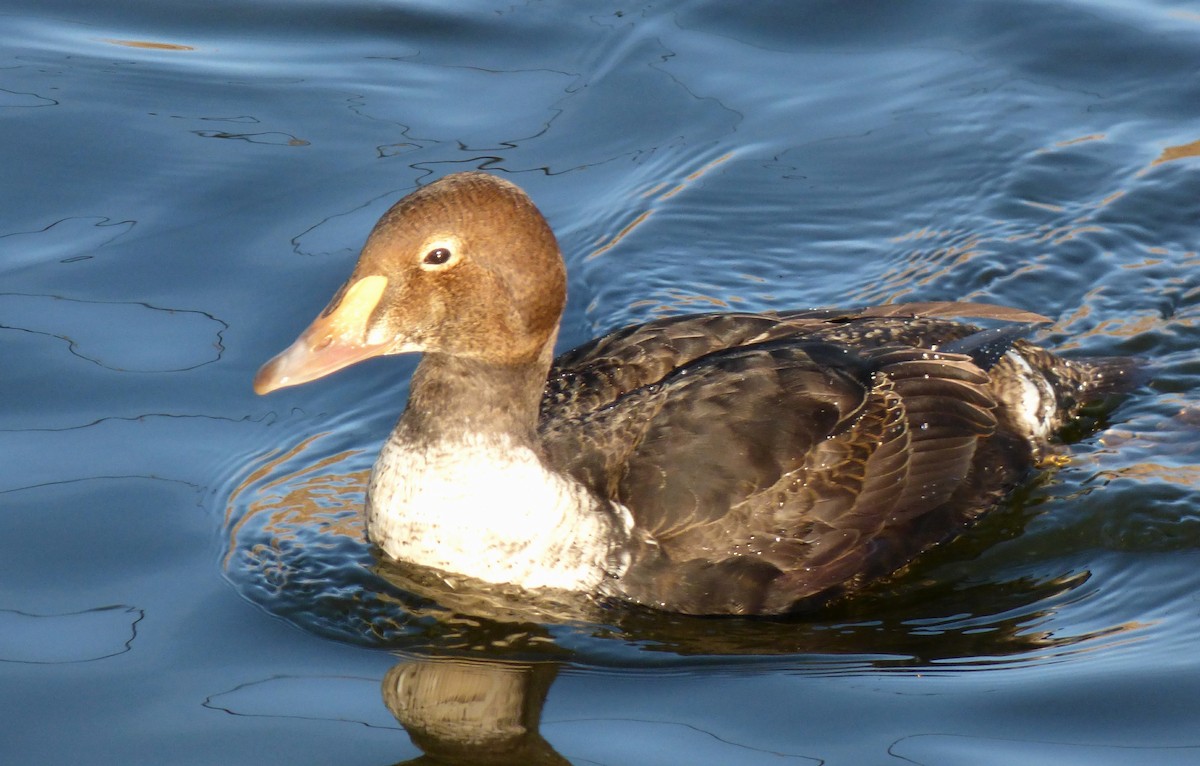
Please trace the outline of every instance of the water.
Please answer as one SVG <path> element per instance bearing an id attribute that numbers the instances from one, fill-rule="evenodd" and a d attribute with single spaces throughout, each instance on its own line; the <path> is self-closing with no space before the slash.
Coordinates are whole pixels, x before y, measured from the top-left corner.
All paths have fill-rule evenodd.
<path id="1" fill-rule="evenodd" d="M 133 5 L 7 0 L 0 7 L 1 324 L 5 345 L 0 559 L 0 687 L 6 713 L 0 750 L 4 763 L 309 763 L 480 762 L 470 738 L 512 763 L 765 764 L 1182 764 L 1199 762 L 1200 520 L 1196 390 L 1200 190 L 1200 11 L 1159 2 L 781 3 L 750 7 L 716 3 L 151 3 Z M 504 622 L 459 618 L 383 578 L 359 534 L 362 475 L 402 406 L 412 360 L 376 360 L 324 381 L 258 399 L 249 388 L 255 368 L 294 337 L 341 283 L 375 217 L 414 185 L 454 170 L 483 167 L 522 183 L 547 214 L 567 252 L 571 297 L 561 339 L 564 349 L 631 321 L 717 306 L 754 309 L 959 298 L 1011 304 L 1055 319 L 1038 339 L 1079 354 L 1138 354 L 1151 364 L 1150 382 L 1075 444 L 1070 465 L 1038 480 L 971 532 L 854 602 L 793 621 L 694 620 L 632 611 L 589 622 Z"/>

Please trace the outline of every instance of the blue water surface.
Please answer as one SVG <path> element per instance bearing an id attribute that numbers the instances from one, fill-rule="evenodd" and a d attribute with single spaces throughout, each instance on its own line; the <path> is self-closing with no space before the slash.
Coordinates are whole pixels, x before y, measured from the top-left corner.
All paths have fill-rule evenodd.
<path id="1" fill-rule="evenodd" d="M 1153 0 L 922 2 L 452 2 L 277 0 L 199 3 L 0 0 L 0 338 L 4 339 L 0 543 L 0 762 L 16 764 L 469 763 L 680 764 L 1200 764 L 1200 411 L 1194 392 L 1200 382 L 1200 8 Z M 363 475 L 403 406 L 413 359 L 377 359 L 317 383 L 256 398 L 249 384 L 257 367 L 294 338 L 343 282 L 373 221 L 403 193 L 449 172 L 482 167 L 526 187 L 557 231 L 571 278 L 562 349 L 623 325 L 670 313 L 960 299 L 1015 305 L 1054 319 L 1035 339 L 1077 355 L 1135 355 L 1146 361 L 1147 384 L 1076 434 L 1069 465 L 1041 475 L 974 529 L 853 602 L 789 621 L 697 620 L 631 611 L 597 622 L 521 622 L 457 615 L 386 580 L 360 529 Z"/>

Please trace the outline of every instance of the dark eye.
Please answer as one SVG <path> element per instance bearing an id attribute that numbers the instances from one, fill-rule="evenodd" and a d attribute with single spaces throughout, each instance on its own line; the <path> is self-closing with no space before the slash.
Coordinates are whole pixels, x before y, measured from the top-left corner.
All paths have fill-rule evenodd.
<path id="1" fill-rule="evenodd" d="M 443 247 L 439 247 L 428 252 L 424 257 L 423 262 L 429 265 L 442 265 L 449 261 L 452 255 L 450 250 Z"/>

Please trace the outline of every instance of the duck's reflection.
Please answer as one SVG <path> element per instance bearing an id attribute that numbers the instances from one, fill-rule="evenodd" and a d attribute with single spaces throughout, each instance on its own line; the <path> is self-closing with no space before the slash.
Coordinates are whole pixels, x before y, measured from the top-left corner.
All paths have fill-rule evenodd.
<path id="1" fill-rule="evenodd" d="M 453 658 L 408 659 L 392 667 L 382 681 L 382 693 L 385 704 L 425 755 L 407 763 L 451 765 L 504 764 L 537 766 L 569 763 L 546 742 L 538 731 L 543 704 L 558 670 L 558 663 L 525 663 Z"/>

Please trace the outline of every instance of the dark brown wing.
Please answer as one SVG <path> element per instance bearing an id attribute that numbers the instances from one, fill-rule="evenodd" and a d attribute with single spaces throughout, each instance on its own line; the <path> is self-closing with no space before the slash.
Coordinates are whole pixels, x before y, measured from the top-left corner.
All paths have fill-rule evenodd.
<path id="1" fill-rule="evenodd" d="M 978 328 L 950 321 L 949 317 L 969 317 L 1012 322 L 1035 323 L 1050 321 L 1037 314 L 1001 306 L 964 302 L 925 302 L 845 309 L 812 309 L 773 313 L 717 313 L 669 317 L 618 330 L 560 355 L 551 371 L 542 405 L 543 418 L 586 412 L 603 407 L 629 392 L 662 380 L 679 368 L 706 355 L 748 345 L 789 338 L 800 340 L 827 340 L 869 348 L 897 342 L 925 347 L 970 335 Z"/>
<path id="2" fill-rule="evenodd" d="M 796 546 L 779 546 L 761 555 L 774 561 L 784 574 L 771 585 L 772 611 L 786 609 L 802 598 L 852 588 L 895 569 L 922 550 L 948 536 L 981 509 L 981 501 L 994 499 L 994 490 L 1015 478 L 1006 466 L 997 466 L 992 476 L 973 477 L 978 449 L 997 429 L 988 376 L 964 356 L 932 355 L 918 349 L 901 349 L 880 354 L 873 360 L 879 364 L 863 413 L 846 430 L 824 443 L 810 456 L 802 473 L 802 490 L 782 506 L 797 514 Z M 747 498 L 746 517 L 758 516 L 766 498 Z M 942 520 L 931 527 L 924 522 L 932 516 Z"/>
<path id="3" fill-rule="evenodd" d="M 606 337 L 560 362 L 557 387 L 546 395 L 542 434 L 549 462 L 591 486 L 595 492 L 628 507 L 639 526 L 655 537 L 664 556 L 627 582 L 632 597 L 679 611 L 783 612 L 802 601 L 850 588 L 902 565 L 915 554 L 952 533 L 979 505 L 1016 479 L 1007 466 L 983 477 L 974 465 L 978 447 L 997 429 L 988 375 L 967 355 L 931 351 L 929 347 L 971 336 L 975 328 L 943 320 L 812 311 L 779 316 L 715 315 L 667 320 Z M 608 389 L 599 393 L 577 382 L 600 371 Z M 687 360 L 673 368 L 664 359 Z"/>
<path id="4" fill-rule="evenodd" d="M 865 387 L 851 358 L 840 370 L 814 360 L 812 356 L 844 356 L 838 348 L 821 343 L 776 342 L 735 348 L 703 356 L 651 384 L 636 389 L 599 408 L 542 420 L 542 438 L 550 464 L 579 478 L 597 493 L 629 507 L 639 525 L 664 542 L 689 529 L 719 520 L 746 497 L 771 486 L 784 474 L 802 464 L 806 454 L 862 403 Z"/>
<path id="5" fill-rule="evenodd" d="M 865 368 L 842 350 L 826 344 L 775 342 L 750 346 L 700 359 L 657 385 L 656 409 L 643 413 L 644 434 L 628 455 L 614 498 L 630 508 L 639 524 L 651 532 L 669 554 L 677 558 L 693 555 L 693 549 L 730 552 L 729 539 L 713 540 L 704 532 L 728 517 L 733 509 L 770 488 L 804 464 L 807 456 L 863 406 L 867 380 Z M 828 360 L 835 355 L 841 364 L 835 367 Z"/>
<path id="6" fill-rule="evenodd" d="M 1020 309 L 992 304 L 954 301 L 914 302 L 864 307 L 847 311 L 833 309 L 786 312 L 783 316 L 790 316 L 794 313 L 806 316 L 823 313 L 855 318 L 969 318 L 1026 323 L 1049 323 L 1050 319 L 1042 315 Z"/>
<path id="7" fill-rule="evenodd" d="M 781 329 L 779 317 L 772 314 L 720 313 L 672 317 L 622 329 L 580 346 L 556 359 L 550 373 L 542 403 L 543 419 L 586 413 L 608 405 L 627 393 L 660 381 L 681 367 L 703 356 L 784 335 L 796 335 L 796 329 Z"/>

